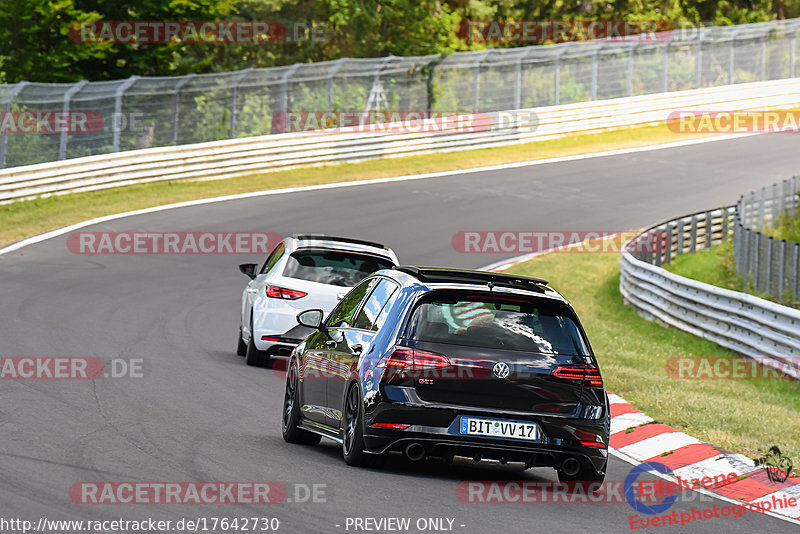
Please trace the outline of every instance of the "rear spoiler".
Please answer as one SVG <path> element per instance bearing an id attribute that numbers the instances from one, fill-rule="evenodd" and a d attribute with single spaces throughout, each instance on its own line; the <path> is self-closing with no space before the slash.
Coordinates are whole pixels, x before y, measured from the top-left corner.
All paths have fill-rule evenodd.
<path id="1" fill-rule="evenodd" d="M 547 280 L 525 276 L 484 271 L 465 270 L 433 267 L 399 266 L 396 270 L 409 274 L 424 282 L 437 283 L 461 283 L 486 285 L 490 288 L 497 286 L 541 292 L 545 292 L 543 287 L 548 284 Z"/>
<path id="2" fill-rule="evenodd" d="M 378 248 L 388 250 L 388 247 L 380 243 L 360 239 L 345 237 L 332 236 L 321 234 L 294 234 L 292 237 L 298 240 L 319 240 L 336 241 L 355 244 L 359 244 Z"/>

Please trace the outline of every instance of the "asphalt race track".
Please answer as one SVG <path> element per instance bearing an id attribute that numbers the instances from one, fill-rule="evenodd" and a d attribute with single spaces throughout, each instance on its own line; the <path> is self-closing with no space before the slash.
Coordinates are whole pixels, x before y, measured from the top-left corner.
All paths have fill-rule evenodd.
<path id="1" fill-rule="evenodd" d="M 142 358 L 145 377 L 89 380 L 0 380 L 0 516 L 27 519 L 173 519 L 207 517 L 278 517 L 281 532 L 346 532 L 347 517 L 412 517 L 412 526 L 417 518 L 452 518 L 455 533 L 580 532 L 628 532 L 632 508 L 626 503 L 570 504 L 489 504 L 460 502 L 456 495 L 457 483 L 467 480 L 555 480 L 555 472 L 459 462 L 452 466 L 432 462 L 415 464 L 397 456 L 379 470 L 350 468 L 342 461 L 339 447 L 329 441 L 312 448 L 283 443 L 279 425 L 284 382 L 271 370 L 247 367 L 234 353 L 239 299 L 246 280 L 237 270 L 237 264 L 264 258 L 231 255 L 83 256 L 68 252 L 65 235 L 0 256 L 0 356 L 91 356 L 99 358 Z M 788 134 L 758 136 L 661 150 L 457 176 L 260 197 L 168 210 L 92 226 L 94 231 L 224 231 L 323 232 L 379 240 L 393 247 L 403 263 L 478 268 L 504 256 L 454 252 L 450 238 L 460 230 L 627 230 L 657 223 L 675 216 L 735 202 L 739 195 L 796 174 L 797 137 Z M 69 486 L 81 481 L 275 481 L 287 486 L 287 502 L 270 505 L 85 505 L 70 501 Z M 757 514 L 708 520 L 677 528 L 650 528 L 657 532 L 781 533 L 798 531 L 798 525 Z M 632 466 L 612 457 L 606 480 L 623 481 Z M 324 502 L 296 502 L 312 484 L 324 484 Z M 719 501 L 674 504 L 679 513 L 692 505 L 710 507 Z"/>

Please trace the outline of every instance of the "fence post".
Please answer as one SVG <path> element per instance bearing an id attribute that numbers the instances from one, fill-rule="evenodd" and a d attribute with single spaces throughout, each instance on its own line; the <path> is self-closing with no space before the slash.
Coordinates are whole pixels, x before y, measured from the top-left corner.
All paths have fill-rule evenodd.
<path id="1" fill-rule="evenodd" d="M 627 92 L 628 96 L 633 96 L 633 79 L 634 51 L 634 46 L 630 45 L 628 53 L 627 74 Z"/>
<path id="2" fill-rule="evenodd" d="M 676 228 L 678 233 L 677 234 L 677 245 L 676 256 L 683 255 L 684 242 L 685 222 L 682 218 Z"/>
<path id="3" fill-rule="evenodd" d="M 761 64 L 760 81 L 764 81 L 766 77 L 766 35 L 761 37 Z"/>
<path id="4" fill-rule="evenodd" d="M 759 274 L 759 264 L 760 236 L 760 232 L 754 232 L 754 250 L 752 255 L 753 259 L 753 286 L 754 292 L 758 292 Z"/>
<path id="5" fill-rule="evenodd" d="M 125 91 L 133 85 L 139 77 L 135 75 L 129 78 L 118 87 L 115 92 L 115 103 L 114 114 L 112 118 L 113 135 L 112 152 L 119 152 L 120 138 L 121 133 L 118 120 L 122 112 L 122 99 Z"/>
<path id="6" fill-rule="evenodd" d="M 689 253 L 693 253 L 696 252 L 697 232 L 697 217 L 692 215 L 691 219 L 690 234 L 690 246 Z"/>
<path id="7" fill-rule="evenodd" d="M 3 96 L 2 111 L 2 115 L 4 115 L 10 111 L 10 103 L 17 94 L 20 93 L 29 82 L 21 81 L 16 84 L 13 89 L 11 89 Z M 0 128 L 0 169 L 5 168 L 6 164 L 7 133 Z"/>
<path id="8" fill-rule="evenodd" d="M 597 90 L 598 68 L 598 56 L 599 50 L 603 48 L 603 44 L 599 44 L 593 51 L 591 65 L 591 73 L 590 86 L 591 100 L 593 101 L 597 100 Z"/>
<path id="9" fill-rule="evenodd" d="M 288 111 L 288 85 L 289 79 L 295 71 L 299 68 L 300 64 L 296 63 L 286 69 L 281 79 L 280 111 L 284 113 Z"/>
<path id="10" fill-rule="evenodd" d="M 800 243 L 794 243 L 794 281 L 792 299 L 795 302 L 800 302 Z"/>
<path id="11" fill-rule="evenodd" d="M 786 243 L 785 239 L 780 241 L 779 256 L 779 261 L 778 284 L 778 301 L 781 305 L 783 302 L 784 271 L 785 255 L 785 247 Z"/>
<path id="12" fill-rule="evenodd" d="M 729 231 L 728 222 L 729 224 L 730 211 L 729 213 L 730 208 L 725 207 L 727 208 L 723 208 L 723 215 L 721 225 L 721 241 L 726 241 Z"/>
<path id="13" fill-rule="evenodd" d="M 179 116 L 180 94 L 182 87 L 191 81 L 196 75 L 194 74 L 189 74 L 177 82 L 174 88 L 173 109 L 173 135 L 172 144 L 177 146 L 179 135 Z"/>
<path id="14" fill-rule="evenodd" d="M 232 84 L 230 102 L 230 107 L 229 138 L 235 138 L 235 130 L 238 102 L 238 84 L 243 79 L 252 71 L 252 68 L 248 68 L 241 71 L 235 76 L 233 77 Z"/>
<path id="15" fill-rule="evenodd" d="M 478 112 L 479 108 L 480 82 L 480 72 L 481 64 L 483 60 L 489 53 L 489 49 L 488 49 L 482 53 L 476 61 L 475 65 L 473 67 L 473 112 Z"/>
<path id="16" fill-rule="evenodd" d="M 343 57 L 335 61 L 331 68 L 328 70 L 327 77 L 327 91 L 329 110 L 332 111 L 334 110 L 334 86 L 333 81 L 335 73 L 338 72 L 347 60 L 348 58 Z M 429 76 L 430 79 L 430 73 Z"/>
<path id="17" fill-rule="evenodd" d="M 736 40 L 736 36 L 739 31 L 734 31 L 731 37 L 731 44 L 729 54 L 729 62 L 728 83 L 733 85 L 734 81 L 735 55 Z"/>
<path id="18" fill-rule="evenodd" d="M 662 51 L 662 88 L 663 92 L 668 92 L 668 71 L 669 53 L 672 36 L 671 36 L 669 41 L 665 42 L 664 47 Z"/>
<path id="19" fill-rule="evenodd" d="M 671 261 L 672 245 L 673 233 L 672 224 L 670 223 L 665 224 L 667 236 L 666 244 L 665 257 L 664 263 L 668 265 Z"/>
<path id="20" fill-rule="evenodd" d="M 702 28 L 698 28 L 698 36 L 696 46 L 696 87 L 701 89 L 702 81 L 702 40 Z"/>
<path id="21" fill-rule="evenodd" d="M 556 53 L 554 63 L 554 105 L 558 105 L 560 101 L 560 57 L 567 51 L 568 43 L 564 43 L 560 45 L 560 50 Z"/>
<path id="22" fill-rule="evenodd" d="M 429 112 L 429 116 L 433 109 L 435 101 L 435 88 L 434 81 L 436 68 L 445 56 L 441 53 L 438 57 L 430 61 L 428 65 L 428 74 L 426 84 L 426 93 L 427 107 L 426 111 Z M 330 109 L 333 110 L 333 104 Z"/>
<path id="23" fill-rule="evenodd" d="M 769 295 L 773 295 L 772 288 L 772 274 L 773 246 L 774 239 L 770 235 L 767 242 L 766 270 L 765 274 L 766 284 L 766 293 Z"/>
<path id="24" fill-rule="evenodd" d="M 81 80 L 75 84 L 68 90 L 64 93 L 64 99 L 62 105 L 62 110 L 63 116 L 67 117 L 70 110 L 70 101 L 73 95 L 82 89 L 88 82 L 87 80 Z M 64 160 L 66 156 L 67 138 L 68 132 L 63 130 L 60 134 L 58 160 Z"/>
<path id="25" fill-rule="evenodd" d="M 742 269 L 743 279 L 743 292 L 747 292 L 747 284 L 751 277 L 751 264 L 752 266 L 750 251 L 751 251 L 750 242 L 751 234 L 749 230 L 743 226 L 739 226 L 742 222 L 738 221 L 737 226 L 743 234 L 742 238 L 743 248 L 742 254 L 741 256 L 743 265 Z"/>
<path id="26" fill-rule="evenodd" d="M 789 77 L 791 78 L 795 77 L 795 34 L 793 31 L 790 41 L 790 52 L 789 61 L 790 65 L 789 72 L 790 73 Z"/>
<path id="27" fill-rule="evenodd" d="M 521 96 L 522 74 L 522 57 L 520 57 L 516 63 L 515 72 L 514 102 L 514 109 L 521 109 Z"/>

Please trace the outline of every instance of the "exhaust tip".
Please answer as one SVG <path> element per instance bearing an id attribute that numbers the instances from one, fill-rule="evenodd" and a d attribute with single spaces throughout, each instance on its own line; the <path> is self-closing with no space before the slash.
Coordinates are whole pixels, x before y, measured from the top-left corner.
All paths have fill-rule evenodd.
<path id="1" fill-rule="evenodd" d="M 577 459 L 573 458 L 566 458 L 562 463 L 561 468 L 562 472 L 568 476 L 574 476 L 579 472 L 580 468 L 580 463 Z"/>
<path id="2" fill-rule="evenodd" d="M 423 445 L 417 442 L 414 442 L 407 445 L 404 450 L 404 453 L 407 458 L 412 461 L 419 461 L 426 457 L 426 451 Z"/>

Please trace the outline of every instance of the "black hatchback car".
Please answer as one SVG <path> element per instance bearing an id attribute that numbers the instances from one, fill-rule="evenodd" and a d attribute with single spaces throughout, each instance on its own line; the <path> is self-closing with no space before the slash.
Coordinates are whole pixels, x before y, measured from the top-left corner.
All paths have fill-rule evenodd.
<path id="1" fill-rule="evenodd" d="M 610 425 L 609 405 L 601 374 L 585 333 L 571 305 L 542 279 L 478 271 L 404 266 L 376 272 L 351 290 L 323 322 L 322 310 L 306 310 L 298 315 L 298 323 L 317 330 L 296 347 L 288 361 L 282 428 L 286 442 L 316 444 L 324 436 L 342 443 L 344 459 L 351 465 L 372 465 L 388 452 L 400 452 L 415 462 L 432 456 L 450 461 L 455 457 L 523 463 L 528 467 L 550 466 L 557 470 L 560 480 L 603 481 L 607 462 Z"/>

